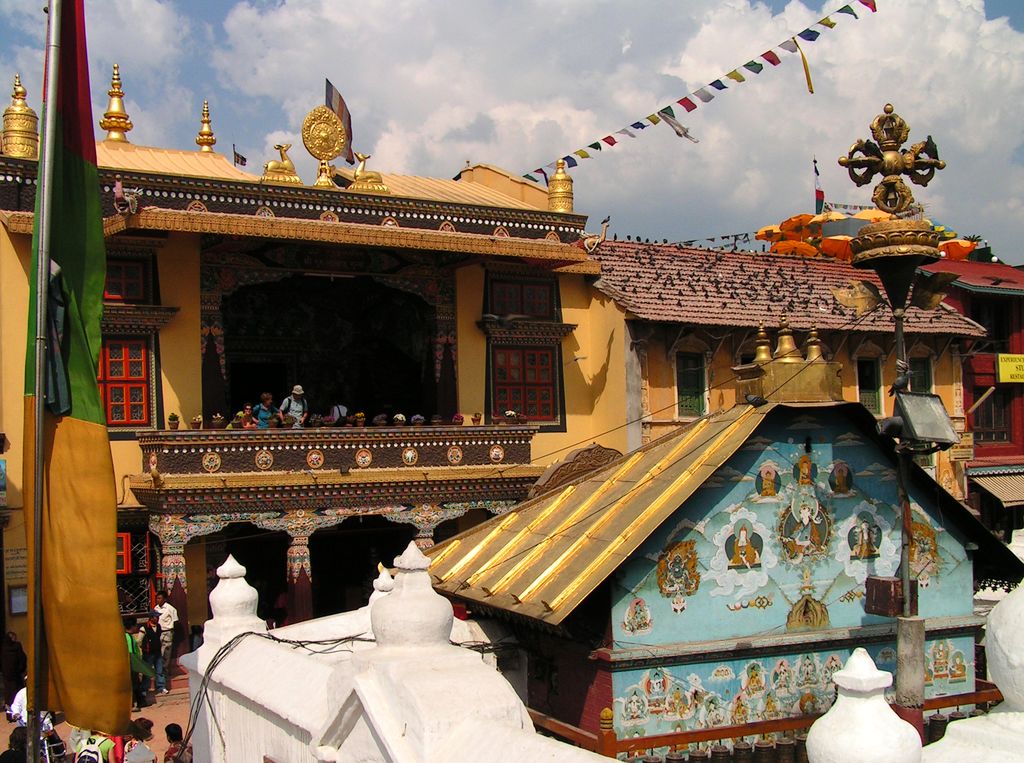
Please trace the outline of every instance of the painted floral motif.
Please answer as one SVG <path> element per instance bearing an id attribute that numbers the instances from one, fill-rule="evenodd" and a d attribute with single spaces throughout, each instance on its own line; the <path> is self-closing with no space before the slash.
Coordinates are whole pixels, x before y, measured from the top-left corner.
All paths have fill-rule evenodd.
<path id="1" fill-rule="evenodd" d="M 495 463 L 499 463 L 503 461 L 505 456 L 505 450 L 501 445 L 495 444 L 489 448 L 489 459 Z"/>
<path id="2" fill-rule="evenodd" d="M 357 467 L 362 468 L 366 468 L 371 465 L 373 458 L 372 454 L 367 448 L 360 448 L 355 454 L 354 460 Z"/>
<path id="3" fill-rule="evenodd" d="M 644 599 L 637 597 L 632 601 L 627 609 L 622 626 L 624 630 L 632 634 L 642 634 L 650 632 L 653 622 L 649 607 Z"/>
<path id="4" fill-rule="evenodd" d="M 416 448 L 412 447 L 405 447 L 402 452 L 402 460 L 405 465 L 410 466 L 417 464 L 418 459 L 418 452 Z"/>
<path id="5" fill-rule="evenodd" d="M 447 461 L 454 466 L 462 463 L 464 456 L 462 448 L 456 444 L 448 448 L 447 453 Z"/>
<path id="6" fill-rule="evenodd" d="M 274 460 L 273 454 L 268 450 L 263 449 L 257 452 L 254 458 L 255 465 L 261 470 L 268 470 L 273 466 Z"/>
<path id="7" fill-rule="evenodd" d="M 307 466 L 312 469 L 319 469 L 324 465 L 325 457 L 322 451 L 318 449 L 312 449 L 307 453 L 306 458 Z"/>
<path id="8" fill-rule="evenodd" d="M 679 594 L 691 596 L 697 592 L 701 580 L 694 540 L 687 540 L 676 543 L 663 551 L 658 560 L 657 567 L 657 580 L 659 589 L 664 596 L 669 597 Z"/>
<path id="9" fill-rule="evenodd" d="M 220 469 L 222 461 L 220 454 L 213 452 L 207 452 L 202 459 L 202 466 L 205 471 L 212 473 L 217 471 Z"/>

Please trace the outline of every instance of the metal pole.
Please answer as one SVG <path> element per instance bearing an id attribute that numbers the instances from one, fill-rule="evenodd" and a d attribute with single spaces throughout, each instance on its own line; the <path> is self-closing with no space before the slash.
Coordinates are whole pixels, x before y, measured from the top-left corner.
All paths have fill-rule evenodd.
<path id="1" fill-rule="evenodd" d="M 42 670 L 42 631 L 43 617 L 42 594 L 42 570 L 43 478 L 46 377 L 47 325 L 47 304 L 50 268 L 50 238 L 49 231 L 52 206 L 53 155 L 56 138 L 57 94 L 60 41 L 61 0 L 48 0 L 47 38 L 45 58 L 43 139 L 38 163 L 37 188 L 36 294 L 34 381 L 34 458 L 33 545 L 33 599 L 31 603 L 33 613 L 32 654 L 29 678 L 30 683 L 27 750 L 30 763 L 42 761 L 41 737 L 40 698 L 43 689 Z"/>
<path id="2" fill-rule="evenodd" d="M 897 618 L 897 659 L 896 692 L 897 713 L 916 728 L 923 738 L 923 711 L 925 680 L 924 650 L 926 634 L 923 620 L 917 616 L 917 607 L 911 596 L 910 548 L 912 537 L 912 518 L 907 486 L 908 461 L 911 455 L 901 441 L 896 447 L 897 467 L 897 495 L 901 517 L 901 547 L 900 578 L 903 602 L 902 616 Z M 909 379 L 904 333 L 904 309 L 900 307 L 894 309 L 897 375 L 906 374 Z"/>

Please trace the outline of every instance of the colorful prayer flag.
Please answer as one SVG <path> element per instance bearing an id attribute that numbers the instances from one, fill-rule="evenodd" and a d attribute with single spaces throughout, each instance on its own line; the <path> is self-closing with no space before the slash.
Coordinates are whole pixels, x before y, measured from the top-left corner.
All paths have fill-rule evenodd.
<path id="1" fill-rule="evenodd" d="M 817 164 L 816 157 L 814 157 L 813 160 L 814 182 L 815 194 L 815 213 L 820 214 L 823 212 L 824 208 L 825 197 L 824 192 L 820 184 L 820 175 Z"/>
<path id="2" fill-rule="evenodd" d="M 246 166 L 247 162 L 246 157 L 240 154 L 236 149 L 234 144 L 232 144 L 233 158 L 233 163 L 238 166 Z"/>
<path id="3" fill-rule="evenodd" d="M 641 130 L 646 129 L 647 125 L 643 124 L 643 123 L 639 121 L 631 124 L 630 126 L 633 128 Z"/>
<path id="4" fill-rule="evenodd" d="M 572 153 L 583 159 L 587 159 L 591 158 L 589 153 L 583 149 L 580 149 Z"/>
<path id="5" fill-rule="evenodd" d="M 854 9 L 849 5 L 845 5 L 836 12 L 847 14 L 853 16 L 854 19 L 859 19 L 859 18 Z"/>
<path id="6" fill-rule="evenodd" d="M 563 160 L 569 168 L 573 168 L 578 166 L 578 161 L 570 155 L 563 156 Z"/>
<path id="7" fill-rule="evenodd" d="M 763 64 L 756 61 L 751 60 L 744 64 L 744 67 L 755 74 L 759 74 L 763 69 Z"/>
<path id="8" fill-rule="evenodd" d="M 831 29 L 835 28 L 836 23 L 827 16 L 819 20 L 819 24 L 828 28 Z"/>
<path id="9" fill-rule="evenodd" d="M 762 54 L 762 58 L 764 59 L 774 66 L 780 65 L 781 61 L 780 59 L 774 51 L 769 50 Z"/>
<path id="10" fill-rule="evenodd" d="M 791 53 L 798 53 L 798 46 L 794 39 L 790 39 L 780 43 L 779 47 Z"/>
<path id="11" fill-rule="evenodd" d="M 528 173 L 527 173 L 523 175 L 523 177 L 533 182 L 538 182 L 536 178 L 532 175 Z"/>
<path id="12" fill-rule="evenodd" d="M 617 142 L 615 138 L 609 135 L 602 138 L 603 142 L 610 146 L 613 146 L 617 144 Z"/>
<path id="13" fill-rule="evenodd" d="M 600 152 L 602 149 L 600 142 L 593 142 L 595 143 L 588 144 L 588 147 L 593 149 L 596 151 Z"/>
<path id="14" fill-rule="evenodd" d="M 688 112 L 694 111 L 697 107 L 695 103 L 688 97 L 683 98 L 678 100 L 677 103 L 682 106 Z"/>
<path id="15" fill-rule="evenodd" d="M 533 171 L 540 175 L 544 178 L 545 185 L 548 185 L 549 183 L 548 175 L 543 168 L 538 168 Z"/>
<path id="16" fill-rule="evenodd" d="M 746 81 L 742 74 L 737 71 L 739 70 L 734 70 L 725 75 L 729 78 L 739 83 Z"/>
<path id="17" fill-rule="evenodd" d="M 877 12 L 877 9 L 875 0 L 859 0 L 860 3 L 871 10 L 871 12 Z"/>
<path id="18" fill-rule="evenodd" d="M 355 159 L 353 151 L 353 140 L 351 119 L 351 115 L 346 104 L 339 91 L 334 87 L 330 81 L 325 79 L 326 85 L 326 94 L 325 99 L 327 107 L 336 113 L 342 121 L 346 134 L 346 140 L 345 159 L 350 165 L 355 164 Z"/>
<path id="19" fill-rule="evenodd" d="M 40 145 L 53 147 L 41 157 L 33 239 L 35 257 L 51 255 L 45 400 L 36 399 L 36 295 L 41 285 L 31 278 L 25 382 L 25 460 L 24 501 L 29 570 L 34 569 L 36 553 L 41 553 L 42 579 L 29 576 L 29 602 L 41 587 L 43 619 L 37 622 L 29 608 L 29 646 L 41 629 L 42 695 L 30 697 L 30 706 L 62 712 L 76 726 L 117 734 L 125 732 L 130 719 L 131 687 L 115 578 L 116 496 L 106 414 L 97 383 L 106 264 L 102 212 L 89 87 L 83 0 L 65 0 L 58 20 L 59 62 L 47 68 L 47 77 L 56 77 L 56 102 L 44 103 L 44 111 L 55 109 L 54 136 L 41 135 Z M 36 467 L 42 470 L 42 548 L 33 548 Z M 36 465 L 31 455 L 36 433 L 36 408 L 43 405 L 44 462 Z"/>
<path id="20" fill-rule="evenodd" d="M 712 82 L 708 84 L 714 88 L 721 91 L 727 89 L 727 86 L 719 79 L 717 79 Z"/>
<path id="21" fill-rule="evenodd" d="M 699 140 L 690 133 L 689 129 L 675 118 L 674 113 L 669 106 L 659 112 L 664 120 L 674 131 L 678 137 L 686 138 L 694 143 L 699 143 Z"/>
<path id="22" fill-rule="evenodd" d="M 623 135 L 627 136 L 631 138 L 635 138 L 637 136 L 632 131 L 626 128 L 619 129 L 615 134 Z"/>
<path id="23" fill-rule="evenodd" d="M 798 33 L 798 37 L 808 42 L 814 42 L 820 35 L 819 31 L 808 28 Z"/>
<path id="24" fill-rule="evenodd" d="M 698 88 L 693 94 L 698 98 L 705 103 L 707 103 L 714 99 L 714 95 L 709 92 L 704 88 Z"/>
<path id="25" fill-rule="evenodd" d="M 797 46 L 798 51 L 801 58 L 803 68 L 805 75 L 806 85 L 810 94 L 814 94 L 813 84 L 808 61 L 803 51 L 793 37 L 793 41 Z"/>
<path id="26" fill-rule="evenodd" d="M 651 114 L 646 117 L 651 123 L 655 125 L 660 122 L 660 117 L 656 114 Z"/>

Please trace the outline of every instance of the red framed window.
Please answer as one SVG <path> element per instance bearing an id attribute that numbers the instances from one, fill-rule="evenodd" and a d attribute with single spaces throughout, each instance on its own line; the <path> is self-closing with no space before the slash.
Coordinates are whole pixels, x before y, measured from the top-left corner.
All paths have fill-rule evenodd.
<path id="1" fill-rule="evenodd" d="M 558 417 L 555 365 L 556 357 L 556 348 L 520 347 L 492 347 L 493 399 L 493 415 L 503 415 L 508 409 L 524 415 L 532 421 L 555 421 Z"/>
<path id="2" fill-rule="evenodd" d="M 151 419 L 149 395 L 150 381 L 148 338 L 104 338 L 102 346 L 98 381 L 106 413 L 108 426 L 151 426 Z"/>
<path id="3" fill-rule="evenodd" d="M 491 280 L 490 285 L 489 312 L 500 316 L 511 315 L 525 315 L 546 320 L 555 318 L 554 282 L 540 282 Z"/>
<path id="4" fill-rule="evenodd" d="M 146 298 L 146 264 L 140 261 L 126 260 L 110 260 L 107 264 L 107 269 L 104 296 L 104 300 L 123 302 L 143 302 Z"/>
<path id="5" fill-rule="evenodd" d="M 120 532 L 116 534 L 116 574 L 129 574 L 131 571 L 131 533 L 127 532 Z"/>

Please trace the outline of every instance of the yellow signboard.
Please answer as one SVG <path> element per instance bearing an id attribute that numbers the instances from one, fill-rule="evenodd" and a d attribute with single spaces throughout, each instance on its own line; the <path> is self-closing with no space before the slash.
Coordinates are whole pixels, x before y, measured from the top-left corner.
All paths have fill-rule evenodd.
<path id="1" fill-rule="evenodd" d="M 1024 355 L 1018 354 L 997 354 L 997 383 L 1024 383 Z"/>

